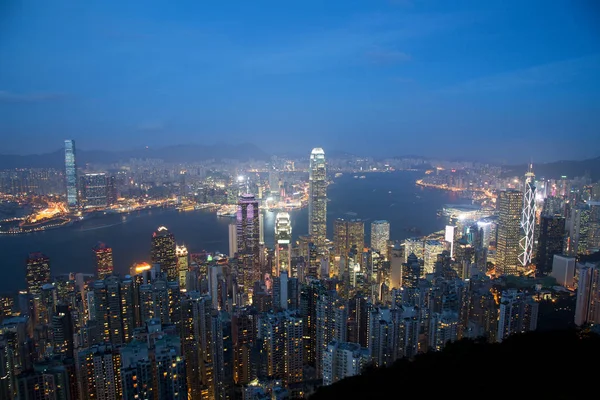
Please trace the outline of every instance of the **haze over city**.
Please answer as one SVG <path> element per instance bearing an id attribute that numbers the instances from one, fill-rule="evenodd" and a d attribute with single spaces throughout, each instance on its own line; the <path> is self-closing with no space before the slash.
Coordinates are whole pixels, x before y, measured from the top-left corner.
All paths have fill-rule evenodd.
<path id="1" fill-rule="evenodd" d="M 227 144 L 252 141 L 269 153 L 307 152 L 315 145 L 365 155 L 406 155 L 472 157 L 508 162 L 543 161 L 595 157 L 600 143 L 600 50 L 597 3 L 590 1 L 438 1 L 402 0 L 340 1 L 181 2 L 153 1 L 106 2 L 57 0 L 50 2 L 2 2 L 0 8 L 0 132 L 3 154 L 27 154 L 54 151 L 65 137 L 76 139 L 81 150 L 122 149 L 196 143 Z"/>

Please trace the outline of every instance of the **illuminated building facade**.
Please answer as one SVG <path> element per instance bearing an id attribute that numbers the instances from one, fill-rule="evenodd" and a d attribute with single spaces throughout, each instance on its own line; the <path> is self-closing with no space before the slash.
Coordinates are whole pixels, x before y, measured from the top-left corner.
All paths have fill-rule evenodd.
<path id="1" fill-rule="evenodd" d="M 238 207 L 236 216 L 237 238 L 237 250 L 239 254 L 248 259 L 252 267 L 258 267 L 260 260 L 260 216 L 259 203 L 252 194 L 243 194 L 238 201 Z"/>
<path id="2" fill-rule="evenodd" d="M 75 141 L 73 140 L 65 140 L 65 171 L 67 204 L 69 208 L 73 209 L 79 206 L 78 195 L 78 184 L 76 160 Z"/>
<path id="3" fill-rule="evenodd" d="M 355 247 L 358 252 L 362 254 L 364 247 L 364 222 L 361 220 L 350 220 L 338 219 L 334 221 L 334 250 L 336 255 L 340 255 L 342 257 L 347 257 L 352 248 Z"/>
<path id="4" fill-rule="evenodd" d="M 371 248 L 379 252 L 384 256 L 387 251 L 387 246 L 390 236 L 390 225 L 388 221 L 384 220 L 376 220 L 371 223 Z"/>
<path id="5" fill-rule="evenodd" d="M 496 275 L 518 275 L 518 266 L 521 265 L 519 259 L 519 242 L 521 238 L 521 217 L 523 202 L 523 192 L 515 190 L 502 191 L 498 194 L 497 203 L 498 216 L 496 262 Z"/>
<path id="6" fill-rule="evenodd" d="M 333 339 L 327 346 L 323 362 L 323 385 L 327 386 L 345 378 L 361 374 L 364 366 L 370 361 L 368 351 L 356 343 L 341 342 Z"/>
<path id="7" fill-rule="evenodd" d="M 279 275 L 280 272 L 284 271 L 288 271 L 288 276 L 292 277 L 291 264 L 291 248 L 292 230 L 291 221 L 289 213 L 281 212 L 276 215 L 275 230 L 275 240 L 276 244 L 275 253 L 276 262 L 275 275 Z"/>
<path id="8" fill-rule="evenodd" d="M 532 261 L 534 243 L 535 239 L 534 234 L 536 222 L 536 201 L 535 196 L 536 192 L 535 181 L 535 176 L 532 169 L 532 165 L 530 164 L 529 170 L 525 175 L 525 184 L 521 217 L 522 236 L 519 243 L 521 252 L 519 256 L 519 261 L 522 267 L 528 266 Z"/>
<path id="9" fill-rule="evenodd" d="M 103 279 L 108 275 L 112 274 L 113 270 L 113 259 L 112 248 L 107 247 L 105 243 L 99 242 L 93 249 L 95 255 L 96 263 L 96 267 L 97 275 L 98 279 Z"/>
<path id="10" fill-rule="evenodd" d="M 106 174 L 104 173 L 89 173 L 83 175 L 81 178 L 80 186 L 82 198 L 82 203 L 85 208 L 105 208 L 108 204 L 108 200 L 107 196 L 108 188 Z"/>
<path id="11" fill-rule="evenodd" d="M 120 352 L 110 344 L 96 345 L 82 350 L 78 353 L 77 362 L 77 378 L 80 390 L 81 398 L 90 399 L 95 399 L 116 400 L 122 398 L 121 381 L 119 371 L 121 363 Z"/>
<path id="12" fill-rule="evenodd" d="M 30 294 L 35 295 L 40 294 L 43 285 L 51 282 L 50 267 L 50 262 L 49 257 L 39 252 L 34 253 L 30 253 L 27 260 L 26 271 L 26 275 L 27 289 Z"/>
<path id="13" fill-rule="evenodd" d="M 327 230 L 326 220 L 327 208 L 327 190 L 326 169 L 325 154 L 323 148 L 314 148 L 311 153 L 310 157 L 309 176 L 309 197 L 308 201 L 309 223 L 308 233 L 313 237 L 313 241 L 319 251 L 322 252 L 325 250 L 325 245 Z"/>
<path id="14" fill-rule="evenodd" d="M 189 268 L 189 254 L 187 249 L 184 244 L 180 246 L 176 246 L 177 267 L 178 275 L 178 279 L 179 285 L 181 289 L 186 289 L 186 279 Z"/>
<path id="15" fill-rule="evenodd" d="M 151 260 L 153 264 L 159 264 L 162 275 L 163 274 L 167 277 L 169 281 L 177 281 L 178 277 L 176 250 L 176 245 L 174 236 L 166 227 L 161 226 L 153 233 L 151 251 Z"/>
<path id="16" fill-rule="evenodd" d="M 437 260 L 438 255 L 442 253 L 445 249 L 444 245 L 441 241 L 435 240 L 426 240 L 424 247 L 424 274 L 430 274 L 434 272 L 435 264 Z"/>
<path id="17" fill-rule="evenodd" d="M 514 289 L 503 290 L 501 296 L 499 313 L 498 326 L 496 341 L 500 342 L 507 337 L 513 334 L 536 330 L 537 326 L 539 303 L 535 302 L 532 298 L 521 291 Z"/>

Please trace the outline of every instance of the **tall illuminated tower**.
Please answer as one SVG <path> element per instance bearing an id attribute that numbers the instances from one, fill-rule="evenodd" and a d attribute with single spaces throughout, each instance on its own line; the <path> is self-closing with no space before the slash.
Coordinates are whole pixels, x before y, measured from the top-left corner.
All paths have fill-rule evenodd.
<path id="1" fill-rule="evenodd" d="M 252 261 L 252 265 L 256 266 L 259 264 L 260 248 L 260 215 L 259 204 L 253 194 L 243 194 L 238 201 L 238 208 L 236 218 L 236 222 L 237 230 L 236 234 L 237 238 L 237 251 L 242 254 L 249 257 Z"/>
<path id="2" fill-rule="evenodd" d="M 528 172 L 525 175 L 525 183 L 523 203 L 521 218 L 522 237 L 519 242 L 520 250 L 519 261 L 524 268 L 532 262 L 533 247 L 535 238 L 534 237 L 534 230 L 536 222 L 536 208 L 535 195 L 536 191 L 535 182 L 535 176 L 532 167 L 530 163 Z"/>
<path id="3" fill-rule="evenodd" d="M 276 269 L 275 271 L 276 275 L 284 271 L 288 272 L 288 276 L 292 277 L 291 270 L 291 239 L 292 227 L 289 213 L 285 212 L 281 212 L 276 215 L 275 229 L 276 255 Z"/>
<path id="4" fill-rule="evenodd" d="M 188 251 L 184 244 L 180 246 L 176 246 L 177 267 L 178 275 L 178 280 L 180 288 L 185 289 L 186 287 L 186 278 L 189 267 L 189 256 Z"/>
<path id="5" fill-rule="evenodd" d="M 151 260 L 153 264 L 159 264 L 161 272 L 167 277 L 169 281 L 177 281 L 178 276 L 177 269 L 176 245 L 174 236 L 166 227 L 162 226 L 154 232 L 152 237 Z"/>
<path id="6" fill-rule="evenodd" d="M 48 257 L 40 252 L 30 253 L 27 260 L 26 279 L 28 292 L 33 295 L 37 295 L 41 293 L 42 286 L 47 283 L 51 283 L 50 266 L 50 261 Z"/>
<path id="7" fill-rule="evenodd" d="M 497 275 L 517 275 L 517 268 L 520 264 L 519 255 L 519 243 L 521 236 L 521 213 L 523 202 L 523 192 L 516 190 L 507 190 L 499 192 L 497 200 L 497 210 L 498 214 L 496 264 L 496 271 Z"/>
<path id="8" fill-rule="evenodd" d="M 96 258 L 97 274 L 98 279 L 103 279 L 108 275 L 112 274 L 113 270 L 113 258 L 112 249 L 102 242 L 98 242 L 96 246 L 93 249 Z"/>
<path id="9" fill-rule="evenodd" d="M 376 220 L 371 223 L 371 248 L 381 253 L 387 253 L 387 242 L 389 241 L 390 233 L 390 225 L 388 221 L 384 220 Z"/>
<path id="10" fill-rule="evenodd" d="M 75 140 L 65 140 L 65 167 L 66 189 L 67 204 L 69 208 L 76 208 L 78 205 L 78 185 L 76 161 Z"/>
<path id="11" fill-rule="evenodd" d="M 327 230 L 326 223 L 327 201 L 327 190 L 326 171 L 325 154 L 323 148 L 314 148 L 311 153 L 310 157 L 309 178 L 309 234 L 313 237 L 314 243 L 320 252 L 324 251 Z"/>

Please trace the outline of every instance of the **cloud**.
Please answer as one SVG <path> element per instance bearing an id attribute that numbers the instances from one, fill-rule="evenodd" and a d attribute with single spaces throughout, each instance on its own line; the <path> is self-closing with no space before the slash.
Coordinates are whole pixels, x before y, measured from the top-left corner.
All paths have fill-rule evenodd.
<path id="1" fill-rule="evenodd" d="M 463 94 L 485 92 L 498 92 L 514 90 L 523 88 L 553 85 L 571 82 L 577 78 L 583 76 L 589 72 L 595 74 L 600 67 L 600 54 L 596 54 L 573 59 L 563 60 L 530 67 L 526 68 L 478 78 L 459 83 L 442 89 L 438 92 L 450 94 Z"/>
<path id="2" fill-rule="evenodd" d="M 59 99 L 64 97 L 65 93 L 45 92 L 19 93 L 9 92 L 11 91 L 0 90 L 0 102 L 5 103 L 27 103 L 42 102 L 54 100 Z"/>
<path id="3" fill-rule="evenodd" d="M 393 50 L 374 50 L 366 52 L 366 56 L 368 60 L 376 64 L 391 64 L 409 61 L 413 58 L 410 55 L 404 52 Z"/>

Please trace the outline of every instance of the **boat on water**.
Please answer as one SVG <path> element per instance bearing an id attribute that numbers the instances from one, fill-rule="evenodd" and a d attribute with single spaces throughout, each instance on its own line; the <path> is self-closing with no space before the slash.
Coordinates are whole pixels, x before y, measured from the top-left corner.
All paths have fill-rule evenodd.
<path id="1" fill-rule="evenodd" d="M 334 177 L 337 178 L 341 177 L 341 176 L 344 174 L 339 172 L 335 174 Z"/>
<path id="2" fill-rule="evenodd" d="M 237 213 L 237 205 L 224 205 L 220 207 L 219 207 L 217 211 L 217 216 L 222 217 L 235 217 Z"/>

